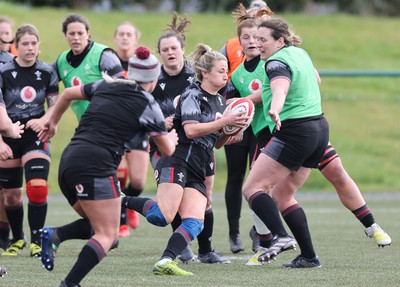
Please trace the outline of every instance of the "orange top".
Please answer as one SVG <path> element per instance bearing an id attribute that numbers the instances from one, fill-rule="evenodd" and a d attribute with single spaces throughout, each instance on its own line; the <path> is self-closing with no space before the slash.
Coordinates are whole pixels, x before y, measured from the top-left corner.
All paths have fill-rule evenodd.
<path id="1" fill-rule="evenodd" d="M 239 39 L 238 37 L 237 37 L 229 39 L 226 43 L 226 53 L 229 65 L 228 77 L 230 78 L 233 71 L 245 60 L 245 56 L 243 52 L 243 50 L 240 44 Z"/>
<path id="2" fill-rule="evenodd" d="M 11 44 L 10 47 L 10 51 L 9 52 L 15 56 L 18 56 L 18 52 L 14 44 Z"/>

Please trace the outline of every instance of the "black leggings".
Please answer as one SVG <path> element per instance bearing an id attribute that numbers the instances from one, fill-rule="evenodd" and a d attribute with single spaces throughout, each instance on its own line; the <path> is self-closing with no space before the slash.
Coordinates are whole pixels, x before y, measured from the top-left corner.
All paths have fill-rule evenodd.
<path id="1" fill-rule="evenodd" d="M 257 147 L 256 143 L 256 139 L 250 126 L 245 132 L 242 141 L 238 143 L 224 146 L 227 166 L 227 181 L 225 191 L 225 200 L 227 211 L 227 215 L 229 227 L 229 235 L 239 234 L 239 221 L 241 212 L 242 200 L 242 186 L 246 173 L 247 165 L 248 163 L 250 168 Z"/>

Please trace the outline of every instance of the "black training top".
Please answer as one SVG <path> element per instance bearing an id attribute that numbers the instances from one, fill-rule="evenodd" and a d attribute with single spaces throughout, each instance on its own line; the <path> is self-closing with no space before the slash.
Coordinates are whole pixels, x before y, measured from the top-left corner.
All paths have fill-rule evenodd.
<path id="1" fill-rule="evenodd" d="M 162 135 L 167 133 L 165 126 L 165 121 L 161 109 L 151 94 L 143 90 L 139 85 L 119 82 L 109 83 L 103 80 L 88 84 L 82 86 L 82 92 L 90 101 L 90 105 L 80 120 L 79 125 L 69 145 L 70 147 L 89 146 L 94 147 L 84 154 L 82 160 L 82 166 L 85 166 L 85 157 L 89 158 L 93 156 L 92 151 L 96 155 L 96 149 L 102 149 L 108 152 L 111 157 L 109 162 L 111 169 L 118 166 L 121 156 L 124 152 L 124 144 L 134 138 L 143 139 L 142 134 L 146 133 L 152 136 Z M 94 170 L 101 167 L 93 166 Z M 108 162 L 105 159 L 101 162 Z"/>

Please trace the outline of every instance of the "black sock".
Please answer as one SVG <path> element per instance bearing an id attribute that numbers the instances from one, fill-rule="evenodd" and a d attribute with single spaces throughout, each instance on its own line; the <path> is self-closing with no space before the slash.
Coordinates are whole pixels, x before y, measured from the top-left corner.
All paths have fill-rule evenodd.
<path id="1" fill-rule="evenodd" d="M 182 221 L 180 216 L 178 212 L 171 223 L 171 226 L 174 232 L 180 225 L 181 225 Z"/>
<path id="2" fill-rule="evenodd" d="M 240 233 L 240 222 L 242 203 L 242 196 L 241 189 L 243 181 L 243 177 L 239 174 L 232 174 L 232 175 L 228 173 L 228 177 L 226 186 L 225 191 L 225 200 L 229 230 L 229 235 L 235 235 Z"/>
<path id="3" fill-rule="evenodd" d="M 0 221 L 0 239 L 4 240 L 8 240 L 10 235 L 10 226 L 8 222 L 6 222 Z"/>
<path id="4" fill-rule="evenodd" d="M 212 251 L 212 247 L 211 245 L 213 230 L 214 221 L 214 217 L 212 208 L 208 210 L 206 210 L 204 220 L 204 227 L 202 231 L 197 237 L 199 249 L 198 248 L 198 253 L 201 254 L 205 254 Z"/>
<path id="5" fill-rule="evenodd" d="M 138 197 L 143 191 L 143 189 L 138 189 L 134 188 L 131 184 L 127 184 L 129 185 L 124 189 L 123 188 L 123 193 L 128 196 L 133 196 Z"/>
<path id="6" fill-rule="evenodd" d="M 311 239 L 311 235 L 309 230 L 306 216 L 302 207 L 298 204 L 294 204 L 282 212 L 282 215 L 300 247 L 301 253 L 302 256 L 308 259 L 312 259 L 316 256 Z"/>
<path id="7" fill-rule="evenodd" d="M 147 207 L 151 206 L 151 203 L 155 202 L 151 199 L 149 198 L 137 197 L 131 196 L 127 196 L 123 198 L 122 202 L 122 206 L 126 206 L 125 207 L 136 211 L 140 213 L 141 215 L 146 216 L 147 212 Z"/>
<path id="8" fill-rule="evenodd" d="M 89 220 L 87 219 L 78 219 L 78 220 L 57 228 L 56 231 L 57 231 L 57 235 L 60 241 L 60 243 L 67 240 L 74 239 L 88 239 L 92 237 L 94 232 Z"/>
<path id="9" fill-rule="evenodd" d="M 249 206 L 264 223 L 272 233 L 272 234 L 280 236 L 287 236 L 288 234 L 285 229 L 282 222 L 279 212 L 274 201 L 271 196 L 264 192 L 265 191 L 260 190 L 251 196 L 249 200 Z"/>
<path id="10" fill-rule="evenodd" d="M 24 239 L 23 226 L 23 222 L 24 212 L 22 202 L 21 205 L 17 207 L 11 207 L 13 208 L 5 207 L 5 210 L 8 218 L 12 233 L 13 237 L 13 240 L 17 240 Z"/>
<path id="11" fill-rule="evenodd" d="M 169 258 L 173 260 L 181 253 L 190 242 L 188 242 L 186 238 L 179 232 L 174 232 L 171 236 L 169 240 L 166 248 L 163 253 L 161 258 Z"/>
<path id="12" fill-rule="evenodd" d="M 78 285 L 87 274 L 106 256 L 104 249 L 98 241 L 92 238 L 85 245 L 80 253 L 76 262 L 65 279 L 65 280 L 74 284 Z"/>
<path id="13" fill-rule="evenodd" d="M 356 216 L 356 217 L 363 225 L 365 228 L 369 227 L 376 222 L 370 210 L 366 204 L 365 205 L 351 212 Z"/>
<path id="14" fill-rule="evenodd" d="M 40 204 L 36 204 L 29 202 L 28 203 L 28 220 L 30 228 L 31 234 L 31 243 L 34 243 L 40 246 L 41 242 L 39 229 L 43 228 L 45 222 L 47 211 L 47 202 Z"/>
<path id="15" fill-rule="evenodd" d="M 79 287 L 82 285 L 76 284 L 67 280 L 65 280 L 61 281 L 65 284 L 61 286 L 72 287 Z"/>
<path id="16" fill-rule="evenodd" d="M 265 248 L 269 248 L 272 240 L 273 238 L 273 237 L 272 233 L 269 233 L 264 235 L 265 234 L 258 234 L 260 242 L 260 246 Z"/>
<path id="17" fill-rule="evenodd" d="M 121 209 L 120 223 L 120 227 L 122 225 L 127 225 L 127 216 L 126 207 L 122 206 Z"/>

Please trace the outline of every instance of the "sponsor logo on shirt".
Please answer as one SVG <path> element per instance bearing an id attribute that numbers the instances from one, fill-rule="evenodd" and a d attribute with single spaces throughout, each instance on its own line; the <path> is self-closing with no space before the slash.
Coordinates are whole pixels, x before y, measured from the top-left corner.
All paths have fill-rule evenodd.
<path id="1" fill-rule="evenodd" d="M 25 86 L 21 91 L 20 95 L 22 100 L 26 103 L 30 103 L 35 100 L 35 99 L 37 95 L 36 91 L 33 87 L 29 86 Z"/>
<path id="2" fill-rule="evenodd" d="M 262 88 L 262 83 L 259 79 L 255 79 L 253 80 L 252 80 L 249 84 L 248 88 L 251 93 L 253 93 Z"/>
<path id="3" fill-rule="evenodd" d="M 77 86 L 83 84 L 82 80 L 78 77 L 76 76 L 72 78 L 71 81 L 71 85 L 73 86 Z"/>

